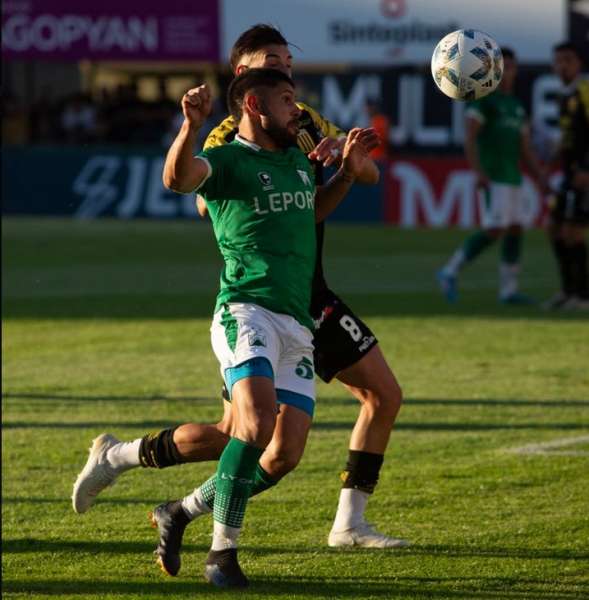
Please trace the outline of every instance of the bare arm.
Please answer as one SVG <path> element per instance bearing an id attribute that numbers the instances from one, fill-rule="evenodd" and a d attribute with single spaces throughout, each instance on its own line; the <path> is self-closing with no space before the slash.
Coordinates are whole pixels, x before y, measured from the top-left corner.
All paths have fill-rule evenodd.
<path id="1" fill-rule="evenodd" d="M 188 193 L 199 187 L 209 174 L 209 167 L 205 161 L 193 156 L 197 133 L 211 111 L 212 101 L 207 84 L 188 91 L 182 99 L 182 107 L 185 119 L 180 130 L 167 154 L 163 171 L 163 182 L 166 187 L 180 193 Z"/>
<path id="2" fill-rule="evenodd" d="M 466 120 L 465 143 L 465 155 L 470 167 L 475 173 L 477 177 L 477 187 L 486 187 L 490 184 L 488 177 L 484 172 L 480 163 L 479 155 L 477 145 L 477 139 L 481 129 L 482 123 L 476 119 L 468 116 Z"/>
<path id="3" fill-rule="evenodd" d="M 325 185 L 317 187 L 315 202 L 315 212 L 316 222 L 321 222 L 333 211 L 345 196 L 354 182 L 358 180 L 360 174 L 365 170 L 367 161 L 372 162 L 368 155 L 379 143 L 378 137 L 373 129 L 356 129 L 351 130 L 347 136 L 342 155 L 342 164 L 334 176 Z"/>

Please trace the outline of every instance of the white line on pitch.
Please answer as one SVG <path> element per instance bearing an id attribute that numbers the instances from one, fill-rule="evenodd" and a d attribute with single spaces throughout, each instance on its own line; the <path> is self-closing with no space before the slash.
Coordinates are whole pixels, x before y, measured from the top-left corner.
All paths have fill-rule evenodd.
<path id="1" fill-rule="evenodd" d="M 561 450 L 558 449 L 585 443 L 589 443 L 589 435 L 570 438 L 563 438 L 544 443 L 532 444 L 508 450 L 508 452 L 519 454 L 565 455 L 570 456 L 589 456 L 589 451 Z"/>

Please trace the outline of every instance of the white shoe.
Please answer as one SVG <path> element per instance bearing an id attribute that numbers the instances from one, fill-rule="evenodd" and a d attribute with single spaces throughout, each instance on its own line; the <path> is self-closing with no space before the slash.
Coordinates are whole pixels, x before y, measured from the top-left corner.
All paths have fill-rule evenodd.
<path id="1" fill-rule="evenodd" d="M 73 487 L 72 502 L 73 508 L 76 513 L 84 513 L 90 508 L 98 494 L 107 487 L 113 484 L 119 474 L 108 464 L 106 456 L 107 451 L 114 446 L 119 443 L 119 440 L 110 434 L 104 433 L 97 437 L 93 442 L 87 462 L 83 469 L 78 476 Z"/>
<path id="2" fill-rule="evenodd" d="M 328 545 L 331 547 L 355 546 L 367 548 L 401 548 L 409 546 L 411 544 L 406 540 L 390 537 L 380 533 L 374 529 L 372 525 L 366 522 L 363 522 L 355 527 L 342 531 L 331 531 L 328 538 Z"/>

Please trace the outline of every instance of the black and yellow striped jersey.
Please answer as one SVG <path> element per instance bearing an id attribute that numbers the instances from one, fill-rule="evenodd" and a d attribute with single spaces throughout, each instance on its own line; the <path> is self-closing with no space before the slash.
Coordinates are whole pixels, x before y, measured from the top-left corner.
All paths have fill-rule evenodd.
<path id="1" fill-rule="evenodd" d="M 565 179 L 569 179 L 576 169 L 589 169 L 589 80 L 581 79 L 577 84 L 568 89 L 561 95 L 560 104 L 560 126 L 562 134 L 561 151 Z"/>
<path id="2" fill-rule="evenodd" d="M 303 103 L 296 102 L 301 111 L 298 138 L 298 146 L 306 154 L 312 151 L 323 138 L 339 138 L 345 136 L 345 132 L 323 117 L 314 109 Z M 313 307 L 319 304 L 318 297 L 328 289 L 323 273 L 322 262 L 322 255 L 324 235 L 324 222 L 317 223 L 316 232 L 317 246 L 315 270 L 313 279 L 312 302 L 311 312 L 314 312 Z M 234 138 L 238 129 L 233 117 L 229 116 L 208 135 L 204 145 L 204 150 L 231 142 Z M 322 185 L 324 181 L 324 169 L 321 163 L 313 161 L 312 165 L 315 172 L 315 180 L 317 185 Z"/>

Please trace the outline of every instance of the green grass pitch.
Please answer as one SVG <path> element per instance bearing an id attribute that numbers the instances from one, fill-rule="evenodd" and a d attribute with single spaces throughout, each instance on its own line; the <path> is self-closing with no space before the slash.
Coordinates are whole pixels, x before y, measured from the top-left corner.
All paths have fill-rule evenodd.
<path id="1" fill-rule="evenodd" d="M 450 308 L 439 297 L 433 273 L 465 234 L 459 231 L 401 231 L 390 227 L 328 226 L 325 261 L 329 282 L 372 327 L 403 387 L 406 400 L 393 433 L 377 490 L 366 514 L 382 531 L 413 541 L 410 549 L 390 551 L 328 549 L 326 539 L 335 511 L 349 436 L 358 406 L 339 384 L 319 385 L 316 419 L 302 464 L 276 488 L 250 502 L 241 543 L 241 562 L 252 583 L 246 598 L 513 599 L 589 598 L 589 321 L 586 314 L 548 314 L 536 308 L 503 308 L 496 303 L 497 248 L 491 250 L 463 274 L 460 303 Z M 104 430 L 129 440 L 168 425 L 189 420 L 214 421 L 220 413 L 220 377 L 209 343 L 209 325 L 220 265 L 210 226 L 191 222 L 78 222 L 54 220 L 5 219 L 3 227 L 3 598 L 142 599 L 221 598 L 235 596 L 209 588 L 201 576 L 212 527 L 208 517 L 195 522 L 186 533 L 183 568 L 178 578 L 166 578 L 154 565 L 155 532 L 148 525 L 147 512 L 163 500 L 180 497 L 204 480 L 216 467 L 210 462 L 157 471 L 139 469 L 124 475 L 83 517 L 73 513 L 70 501 L 72 483 L 85 461 L 91 440 Z M 526 238 L 523 288 L 540 299 L 556 290 L 554 264 L 542 232 L 531 232 Z M 528 454 L 512 451 L 530 445 Z"/>

